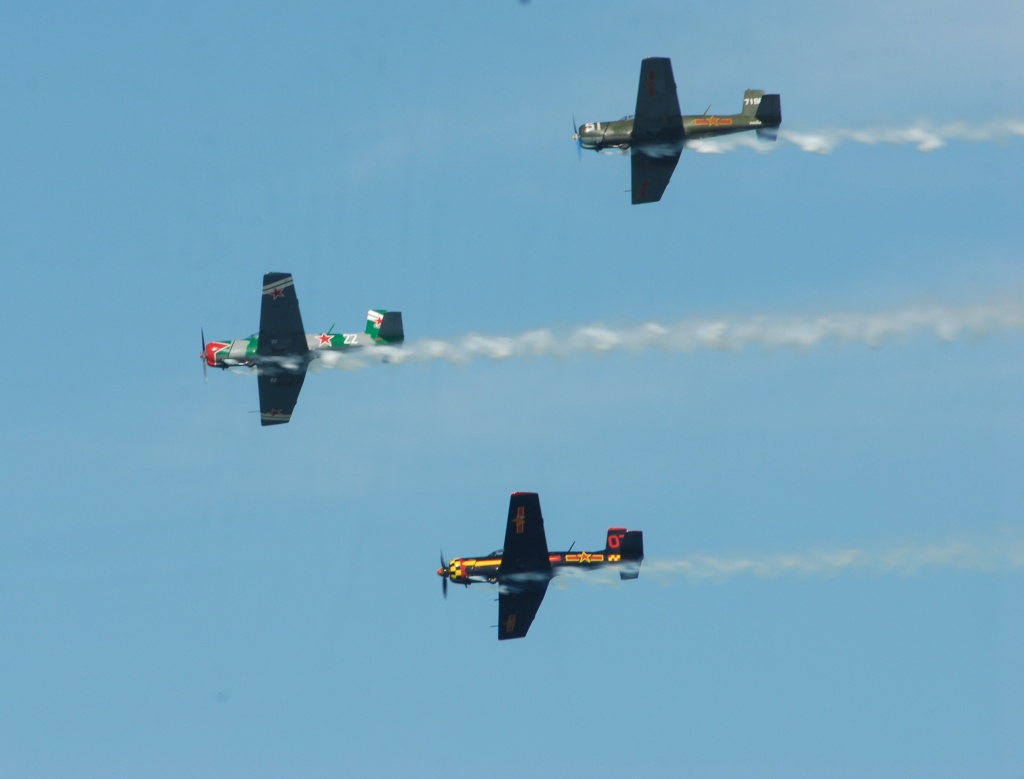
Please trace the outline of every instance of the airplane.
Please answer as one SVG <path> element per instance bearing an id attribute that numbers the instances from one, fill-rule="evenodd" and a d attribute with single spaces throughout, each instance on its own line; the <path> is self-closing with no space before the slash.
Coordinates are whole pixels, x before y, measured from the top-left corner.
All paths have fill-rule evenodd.
<path id="1" fill-rule="evenodd" d="M 205 381 L 207 377 L 207 366 L 225 369 L 237 366 L 255 367 L 258 375 L 261 426 L 284 424 L 289 422 L 303 384 L 309 363 L 329 352 L 341 352 L 372 345 L 400 345 L 405 339 L 401 312 L 378 309 L 369 310 L 364 333 L 348 334 L 332 332 L 333 326 L 324 334 L 305 334 L 292 275 L 287 273 L 273 272 L 264 275 L 259 333 L 254 337 L 239 340 L 207 342 L 203 333 L 202 360 Z"/>
<path id="2" fill-rule="evenodd" d="M 667 187 L 682 150 L 688 141 L 752 130 L 762 139 L 776 140 L 781 120 L 781 103 L 779 94 L 766 94 L 761 90 L 745 90 L 741 114 L 727 115 L 681 115 L 670 58 L 652 57 L 642 60 L 635 114 L 617 121 L 587 123 L 574 130 L 573 138 L 579 147 L 599 151 L 608 148 L 631 149 L 632 185 L 632 205 L 659 201 Z"/>
<path id="3" fill-rule="evenodd" d="M 499 587 L 499 611 L 498 640 L 525 638 L 543 599 L 550 581 L 555 575 L 612 566 L 618 567 L 621 580 L 636 579 L 644 556 L 642 531 L 614 527 L 607 530 L 606 548 L 596 552 L 563 552 L 548 552 L 538 493 L 516 492 L 511 494 L 504 547 L 485 556 L 453 559 L 445 564 L 443 553 L 437 575 L 442 577 L 442 590 L 446 599 L 448 582 L 469 586 L 473 583 L 497 583 Z"/>

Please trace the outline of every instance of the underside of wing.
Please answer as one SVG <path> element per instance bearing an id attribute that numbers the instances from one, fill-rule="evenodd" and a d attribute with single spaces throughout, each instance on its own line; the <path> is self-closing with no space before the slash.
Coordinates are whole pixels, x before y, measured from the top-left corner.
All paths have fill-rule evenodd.
<path id="1" fill-rule="evenodd" d="M 258 377 L 261 423 L 264 426 L 282 424 L 289 422 L 305 378 L 305 370 L 293 372 L 285 371 L 270 373 L 261 371 Z"/>
<path id="2" fill-rule="evenodd" d="M 680 152 L 676 151 L 662 156 L 652 156 L 634 148 L 631 158 L 632 186 L 632 204 L 638 204 L 656 202 L 660 200 L 669 183 L 680 156 Z"/>
<path id="3" fill-rule="evenodd" d="M 264 356 L 304 355 L 308 350 L 292 275 L 285 273 L 269 273 L 264 276 L 257 355 Z"/>
<path id="4" fill-rule="evenodd" d="M 538 494 L 518 492 L 511 495 L 502 559 L 497 576 L 501 587 L 499 598 L 499 640 L 525 637 L 545 594 L 552 574 Z"/>
<path id="5" fill-rule="evenodd" d="M 498 574 L 500 580 L 506 577 L 519 577 L 525 573 L 540 579 L 546 576 L 550 579 L 551 569 L 538 494 L 518 492 L 511 495 L 502 559 Z"/>
<path id="6" fill-rule="evenodd" d="M 509 592 L 500 592 L 499 597 L 499 612 L 498 639 L 502 640 L 520 638 L 525 637 L 533 621 L 545 595 L 548 581 L 535 585 Z"/>
<path id="7" fill-rule="evenodd" d="M 670 58 L 653 57 L 642 60 L 635 115 L 633 122 L 633 135 L 634 143 L 654 142 L 681 134 L 682 122 L 675 83 Z"/>

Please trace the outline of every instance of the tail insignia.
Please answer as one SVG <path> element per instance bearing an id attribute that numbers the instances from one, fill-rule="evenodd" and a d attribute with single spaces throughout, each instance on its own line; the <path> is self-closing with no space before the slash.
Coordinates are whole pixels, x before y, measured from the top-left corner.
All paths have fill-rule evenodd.
<path id="1" fill-rule="evenodd" d="M 516 525 L 516 534 L 523 534 L 525 526 L 525 507 L 521 506 L 517 510 L 517 515 L 514 521 Z"/>

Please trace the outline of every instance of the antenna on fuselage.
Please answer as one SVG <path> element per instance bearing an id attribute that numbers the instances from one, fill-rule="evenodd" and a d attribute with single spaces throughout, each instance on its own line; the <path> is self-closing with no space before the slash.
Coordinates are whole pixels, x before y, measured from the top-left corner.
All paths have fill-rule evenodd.
<path id="1" fill-rule="evenodd" d="M 707 116 L 711 106 L 711 104 L 710 103 L 703 114 L 703 116 Z"/>
<path id="2" fill-rule="evenodd" d="M 573 546 L 574 548 L 575 541 L 573 541 L 567 551 L 567 553 L 572 551 Z"/>

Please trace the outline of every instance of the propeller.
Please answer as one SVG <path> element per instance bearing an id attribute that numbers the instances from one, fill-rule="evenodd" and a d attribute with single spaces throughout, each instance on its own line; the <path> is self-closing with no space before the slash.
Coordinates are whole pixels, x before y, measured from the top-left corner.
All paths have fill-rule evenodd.
<path id="1" fill-rule="evenodd" d="M 576 123 L 574 113 L 572 117 L 573 123 L 573 133 L 572 138 L 576 143 L 577 150 L 578 156 L 578 161 L 581 161 L 582 149 L 582 144 L 581 140 Z"/>
<path id="2" fill-rule="evenodd" d="M 208 382 L 208 373 L 206 355 L 206 344 L 204 330 L 201 327 L 202 345 L 202 350 L 200 355 L 203 366 L 203 374 L 204 382 Z"/>
<path id="3" fill-rule="evenodd" d="M 443 550 L 441 550 L 440 557 L 440 561 L 441 565 L 437 572 L 442 578 L 442 590 L 444 598 L 447 599 L 448 579 L 450 573 L 443 554 Z"/>

